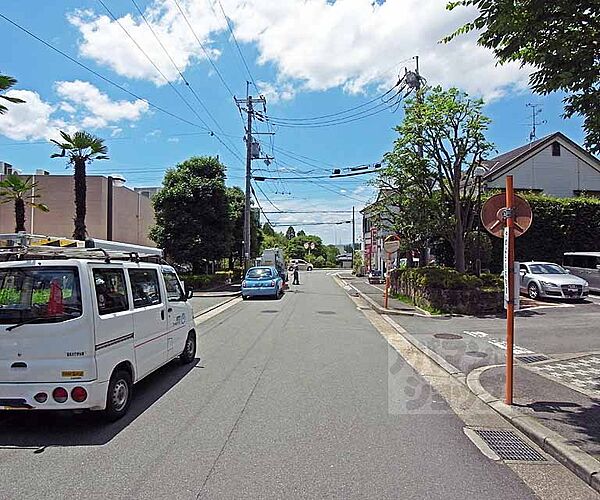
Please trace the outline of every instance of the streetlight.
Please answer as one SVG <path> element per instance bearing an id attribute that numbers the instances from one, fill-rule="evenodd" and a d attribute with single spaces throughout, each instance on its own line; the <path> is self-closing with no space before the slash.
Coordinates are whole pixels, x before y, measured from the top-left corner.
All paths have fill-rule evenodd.
<path id="1" fill-rule="evenodd" d="M 479 166 L 475 168 L 474 173 L 476 179 L 477 185 L 477 222 L 477 232 L 476 255 L 476 261 L 475 265 L 476 275 L 479 277 L 481 274 L 481 206 L 481 183 L 482 177 L 488 171 L 483 167 Z"/>

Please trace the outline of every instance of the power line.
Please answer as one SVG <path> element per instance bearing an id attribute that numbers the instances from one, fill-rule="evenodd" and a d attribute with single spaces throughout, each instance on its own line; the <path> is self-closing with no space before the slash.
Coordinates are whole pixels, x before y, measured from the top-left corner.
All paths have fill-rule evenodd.
<path id="1" fill-rule="evenodd" d="M 0 17 L 17 28 L 30 36 L 57 53 L 89 72 L 93 74 L 102 80 L 117 88 L 131 96 L 146 103 L 151 107 L 163 113 L 192 126 L 206 130 L 210 132 L 210 129 L 206 127 L 190 121 L 157 105 L 122 86 L 101 74 L 77 60 L 40 37 L 35 34 L 1 13 L 0 12 Z"/>
<path id="2" fill-rule="evenodd" d="M 256 186 L 260 192 L 266 200 L 277 212 L 274 213 L 281 213 L 281 211 L 269 198 L 262 189 L 260 185 L 256 183 L 255 184 Z"/>
<path id="3" fill-rule="evenodd" d="M 256 89 L 259 90 L 254 79 L 244 56 L 242 52 L 236 37 L 235 36 L 234 32 L 229 19 L 226 13 L 220 0 L 217 0 L 224 18 L 226 22 L 228 29 L 232 37 L 237 48 L 238 52 L 251 81 Z"/>
<path id="4" fill-rule="evenodd" d="M 259 200 L 252 186 L 251 185 L 251 190 L 254 197 L 258 206 L 260 211 L 263 215 L 270 226 L 274 226 L 273 225 L 269 219 L 261 205 Z"/>
<path id="5" fill-rule="evenodd" d="M 299 210 L 281 210 L 277 212 L 268 211 L 264 213 L 273 214 L 335 214 L 341 214 L 352 213 L 352 210 L 309 210 L 305 211 Z"/>
<path id="6" fill-rule="evenodd" d="M 235 97 L 234 94 L 216 65 L 213 61 L 208 51 L 205 47 L 196 33 L 183 9 L 182 9 L 178 0 L 173 0 L 184 19 L 190 30 L 194 36 L 197 42 L 203 51 L 206 57 L 219 77 L 222 83 L 233 98 Z"/>
<path id="7" fill-rule="evenodd" d="M 268 223 L 273 227 L 297 226 L 310 226 L 331 225 L 335 225 L 350 224 L 353 222 L 350 220 L 343 220 L 345 221 L 327 222 L 284 222 Z"/>
<path id="8" fill-rule="evenodd" d="M 103 0 L 97 0 L 102 5 L 109 15 L 119 26 L 127 36 L 134 44 L 172 89 L 178 96 L 203 124 L 232 155 L 240 161 L 243 161 L 237 152 L 233 151 L 219 136 L 212 131 L 206 122 L 181 93 L 141 46 L 108 7 Z M 189 84 L 168 53 L 146 20 L 142 13 L 142 17 L 171 61 L 173 62 L 175 68 L 199 103 L 204 110 L 216 123 L 218 128 L 222 131 L 220 126 L 194 90 Z M 134 5 L 138 6 L 134 1 Z"/>
<path id="9" fill-rule="evenodd" d="M 353 111 L 367 106 L 383 98 L 391 92 L 397 87 L 398 83 L 396 85 L 384 93 L 366 102 L 356 106 L 349 108 L 345 110 L 328 114 L 318 116 L 310 117 L 289 118 L 273 116 L 269 115 L 269 119 L 275 121 L 291 122 L 308 121 L 316 121 L 332 117 L 349 113 Z"/>

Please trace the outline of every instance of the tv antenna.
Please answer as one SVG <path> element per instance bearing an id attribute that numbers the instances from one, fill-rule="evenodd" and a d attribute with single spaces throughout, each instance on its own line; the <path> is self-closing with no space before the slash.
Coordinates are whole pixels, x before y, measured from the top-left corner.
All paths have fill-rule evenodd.
<path id="1" fill-rule="evenodd" d="M 541 113 L 542 109 L 539 104 L 527 103 L 526 106 L 532 108 L 531 123 L 531 129 L 529 137 L 529 142 L 531 143 L 537 139 L 536 127 L 539 125 L 546 124 L 547 122 L 546 120 L 538 121 L 538 117 Z"/>

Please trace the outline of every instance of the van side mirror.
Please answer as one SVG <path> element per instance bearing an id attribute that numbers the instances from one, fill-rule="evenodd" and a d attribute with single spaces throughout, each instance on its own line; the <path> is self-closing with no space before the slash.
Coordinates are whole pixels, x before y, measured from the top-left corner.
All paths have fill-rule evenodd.
<path id="1" fill-rule="evenodd" d="M 596 269 L 600 271 L 600 264 L 598 264 L 597 266 L 596 264 Z"/>
<path id="2" fill-rule="evenodd" d="M 571 274 L 571 271 L 568 269 L 565 270 L 567 274 Z"/>
<path id="3" fill-rule="evenodd" d="M 192 287 L 186 287 L 186 297 L 187 299 L 191 299 L 193 296 L 194 291 Z"/>

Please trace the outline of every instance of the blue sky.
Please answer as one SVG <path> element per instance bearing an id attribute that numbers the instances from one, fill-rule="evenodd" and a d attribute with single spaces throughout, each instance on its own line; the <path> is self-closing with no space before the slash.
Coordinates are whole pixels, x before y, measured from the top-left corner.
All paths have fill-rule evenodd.
<path id="1" fill-rule="evenodd" d="M 245 97 L 247 80 L 253 79 L 268 101 L 267 111 L 273 117 L 292 118 L 326 115 L 357 106 L 378 96 L 394 84 L 398 73 L 414 67 L 413 55 L 420 55 L 421 72 L 430 84 L 454 85 L 488 100 L 486 111 L 493 121 L 488 135 L 500 152 L 527 142 L 531 110 L 525 104 L 534 102 L 543 108 L 537 137 L 559 130 L 581 144 L 582 136 L 579 119 L 562 120 L 561 95 L 534 96 L 526 89 L 527 72 L 514 64 L 497 68 L 492 57 L 469 36 L 442 47 L 437 41 L 474 14 L 468 11 L 447 13 L 443 1 L 389 0 L 381 3 L 368 0 L 278 0 L 177 0 L 135 1 L 97 0 L 64 1 L 3 0 L 0 12 L 104 77 L 180 118 L 169 116 L 66 59 L 0 18 L 5 47 L 0 72 L 17 77 L 16 95 L 28 101 L 0 117 L 0 158 L 28 174 L 41 167 L 53 173 L 66 173 L 64 162 L 49 159 L 53 149 L 46 141 L 60 129 L 86 129 L 106 139 L 111 160 L 92 164 L 89 173 L 125 175 L 129 186 L 159 185 L 165 169 L 193 155 L 219 155 L 228 168 L 228 185 L 243 185 L 244 164 L 243 123 L 230 93 Z M 394 113 L 388 110 L 348 124 L 308 129 L 277 127 L 272 151 L 269 136 L 261 136 L 268 154 L 274 153 L 276 164 L 253 163 L 265 176 L 304 177 L 327 174 L 329 170 L 379 161 L 395 139 L 393 127 L 403 119 L 401 109 Z M 264 211 L 352 210 L 362 208 L 373 194 L 361 176 L 341 180 L 262 181 L 257 192 Z M 337 222 L 349 219 L 346 213 L 317 214 L 269 213 L 270 220 L 302 227 L 302 222 Z M 305 226 L 305 231 L 320 235 L 328 243 L 345 243 L 351 240 L 349 224 Z M 161 70 L 170 86 L 105 10 L 102 1 Z M 136 3 L 154 29 L 175 64 L 170 61 L 137 11 Z M 243 55 L 241 59 L 222 12 L 226 14 Z M 180 69 L 197 96 L 184 85 L 174 66 Z M 194 29 L 193 34 L 178 9 L 177 2 Z M 250 94 L 260 93 L 251 84 Z"/>

